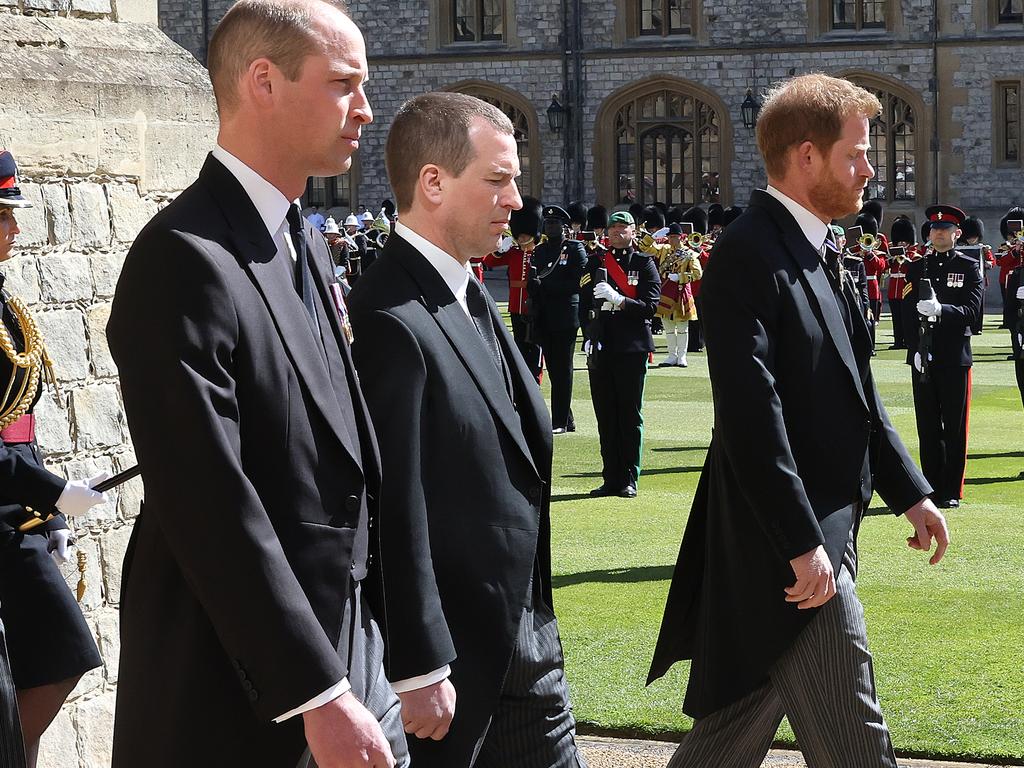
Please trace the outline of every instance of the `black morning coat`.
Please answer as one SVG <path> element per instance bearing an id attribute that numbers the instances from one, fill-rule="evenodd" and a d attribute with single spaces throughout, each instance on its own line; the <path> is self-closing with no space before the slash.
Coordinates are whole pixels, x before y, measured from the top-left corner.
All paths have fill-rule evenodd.
<path id="1" fill-rule="evenodd" d="M 662 676 L 676 660 L 693 659 L 683 711 L 696 718 L 708 715 L 767 683 L 767 672 L 816 612 L 785 602 L 784 589 L 795 581 L 789 560 L 823 544 L 837 573 L 844 548 L 860 522 L 855 510 L 876 491 L 895 513 L 902 513 L 932 491 L 890 423 L 870 372 L 870 336 L 862 313 L 852 310 L 852 342 L 821 259 L 786 208 L 764 191 L 753 192 L 748 210 L 719 237 L 702 282 L 703 314 L 715 411 L 712 439 L 686 526 L 648 682 Z M 848 281 L 844 288 L 849 308 L 857 307 L 857 297 Z M 863 472 L 866 455 L 871 465 L 866 479 Z"/>
<path id="2" fill-rule="evenodd" d="M 324 692 L 348 674 L 348 643 L 336 650 L 353 581 L 363 566 L 357 553 L 379 488 L 379 470 L 371 429 L 327 282 L 333 269 L 325 240 L 306 222 L 315 297 L 325 334 L 332 332 L 340 348 L 344 371 L 328 370 L 293 282 L 295 266 L 274 258 L 276 247 L 255 207 L 233 175 L 211 155 L 196 182 L 153 218 L 136 239 L 120 275 L 108 328 L 109 345 L 120 374 L 125 410 L 144 480 L 146 503 L 135 524 L 123 567 L 120 610 L 121 650 L 113 754 L 113 768 L 204 766 L 295 766 L 305 746 L 301 715 L 275 725 L 272 720 Z"/>
<path id="3" fill-rule="evenodd" d="M 921 278 L 929 278 L 936 297 L 942 306 L 942 311 L 932 330 L 932 367 L 970 367 L 973 363 L 971 344 L 972 331 L 982 310 L 983 282 L 978 262 L 957 251 L 941 254 L 931 250 L 925 257 L 909 263 L 906 269 L 906 286 L 903 294 L 904 300 L 901 306 L 906 332 L 907 349 L 906 362 L 912 366 L 919 345 L 921 320 L 917 312 Z"/>
<path id="4" fill-rule="evenodd" d="M 549 507 L 552 458 L 551 421 L 539 390 L 489 296 L 486 301 L 510 375 L 515 406 L 507 393 L 506 384 L 475 327 L 434 267 L 400 235 L 392 234 L 373 268 L 360 279 L 349 296 L 355 337 L 353 351 L 379 441 L 385 482 L 380 499 L 381 576 L 384 605 L 385 670 L 391 682 L 423 675 L 450 664 L 458 699 L 451 729 L 442 741 L 409 739 L 414 764 L 423 768 L 455 768 L 469 765 L 474 745 L 496 707 L 524 607 L 531 596 L 531 576 L 537 583 L 533 591 L 551 604 Z"/>

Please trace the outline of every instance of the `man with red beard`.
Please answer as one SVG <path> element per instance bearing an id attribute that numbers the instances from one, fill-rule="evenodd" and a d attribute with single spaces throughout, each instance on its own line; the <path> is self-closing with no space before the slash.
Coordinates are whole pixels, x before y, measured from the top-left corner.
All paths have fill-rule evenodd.
<path id="1" fill-rule="evenodd" d="M 753 192 L 748 209 L 720 237 L 703 279 L 702 307 L 715 416 L 713 435 L 676 566 L 650 678 L 661 677 L 677 660 L 692 659 L 684 711 L 696 720 L 669 763 L 669 768 L 727 765 L 736 768 L 759 767 L 784 716 L 788 717 L 810 768 L 897 768 L 894 753 L 875 690 L 862 609 L 855 590 L 856 533 L 874 490 L 914 527 L 908 546 L 927 552 L 938 541 L 931 563 L 940 561 L 949 542 L 945 520 L 927 496 L 931 491 L 891 424 L 871 377 L 869 329 L 830 232 L 829 222 L 859 211 L 864 186 L 875 174 L 868 160 L 870 120 L 881 112 L 878 98 L 847 81 L 816 74 L 790 79 L 767 97 L 757 124 L 757 141 L 767 167 L 768 188 Z"/>

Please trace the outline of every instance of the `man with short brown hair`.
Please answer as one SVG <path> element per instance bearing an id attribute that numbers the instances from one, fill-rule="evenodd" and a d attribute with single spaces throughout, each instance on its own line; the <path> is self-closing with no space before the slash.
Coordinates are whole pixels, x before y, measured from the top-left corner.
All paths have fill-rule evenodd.
<path id="1" fill-rule="evenodd" d="M 112 765 L 117 768 L 307 767 L 311 756 L 321 768 L 386 768 L 408 764 L 397 699 L 382 673 L 383 645 L 363 581 L 375 568 L 370 535 L 380 495 L 379 458 L 349 351 L 350 327 L 325 240 L 301 215 L 298 202 L 310 176 L 332 176 L 346 171 L 372 113 L 363 88 L 368 73 L 361 32 L 335 3 L 318 0 L 242 0 L 229 10 L 211 43 L 211 72 L 220 110 L 219 139 L 196 181 L 144 227 L 129 253 L 118 284 L 108 327 L 109 347 L 118 366 L 125 409 L 145 483 L 145 507 L 136 521 L 124 568 L 121 601 L 121 650 Z"/>
<path id="2" fill-rule="evenodd" d="M 854 289 L 829 230 L 829 221 L 859 211 L 864 187 L 874 172 L 868 160 L 868 124 L 880 108 L 874 96 L 846 82 L 818 74 L 788 80 L 768 97 L 758 122 L 757 139 L 768 169 L 768 188 L 753 192 L 749 207 L 720 237 L 703 278 L 703 311 L 715 415 L 713 436 L 680 551 L 650 676 L 657 679 L 677 660 L 692 659 L 684 711 L 696 719 L 669 764 L 670 768 L 759 767 L 784 716 L 788 717 L 809 768 L 896 768 L 894 752 L 876 694 L 861 605 L 854 589 L 857 529 L 874 491 L 915 527 L 907 545 L 926 552 L 937 541 L 931 564 L 939 563 L 949 542 L 945 520 L 927 496 L 932 490 L 908 455 L 881 402 L 870 371 L 871 338 Z"/>
<path id="3" fill-rule="evenodd" d="M 577 751 L 557 625 L 552 608 L 550 558 L 551 422 L 539 391 L 491 299 L 467 268 L 472 259 L 494 251 L 521 199 L 516 184 L 520 164 L 511 122 L 498 109 L 469 95 L 438 92 L 417 97 L 401 106 L 387 139 L 386 162 L 401 215 L 377 262 L 351 292 L 355 358 L 377 434 L 387 486 L 381 500 L 380 543 L 388 674 L 400 696 L 413 765 L 420 768 L 576 768 L 585 765 Z"/>

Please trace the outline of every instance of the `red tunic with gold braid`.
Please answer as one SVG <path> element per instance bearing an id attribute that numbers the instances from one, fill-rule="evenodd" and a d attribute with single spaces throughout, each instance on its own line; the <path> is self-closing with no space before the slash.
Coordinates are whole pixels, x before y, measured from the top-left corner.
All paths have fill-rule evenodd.
<path id="1" fill-rule="evenodd" d="M 493 253 L 486 255 L 483 259 L 483 264 L 489 267 L 507 266 L 507 271 L 509 283 L 509 313 L 522 315 L 527 313 L 526 302 L 527 298 L 526 287 L 528 280 L 532 249 L 524 250 L 517 246 L 513 246 L 505 253 Z"/>

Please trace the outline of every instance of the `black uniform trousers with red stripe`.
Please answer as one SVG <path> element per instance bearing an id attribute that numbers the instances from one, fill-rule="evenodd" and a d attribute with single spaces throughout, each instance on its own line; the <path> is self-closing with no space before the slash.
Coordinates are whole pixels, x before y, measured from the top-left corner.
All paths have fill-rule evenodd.
<path id="1" fill-rule="evenodd" d="M 929 380 L 925 383 L 916 368 L 912 370 L 912 377 L 917 429 L 919 438 L 921 467 L 926 478 L 935 490 L 936 500 L 962 499 L 966 462 L 971 381 L 971 366 L 935 366 L 929 367 Z"/>

